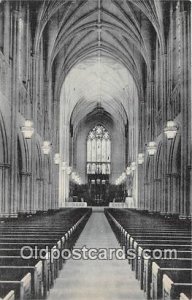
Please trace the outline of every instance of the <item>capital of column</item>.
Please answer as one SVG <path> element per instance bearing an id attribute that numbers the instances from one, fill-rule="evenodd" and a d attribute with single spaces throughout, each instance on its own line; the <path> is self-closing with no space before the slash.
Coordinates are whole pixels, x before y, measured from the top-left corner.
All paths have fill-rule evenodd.
<path id="1" fill-rule="evenodd" d="M 10 164 L 6 163 L 0 163 L 0 168 L 4 168 L 2 169 L 6 168 L 10 168 Z"/>
<path id="2" fill-rule="evenodd" d="M 33 175 L 31 174 L 33 173 L 25 171 L 21 171 L 20 174 L 23 176 L 27 176 L 25 177 L 29 176 L 29 177 Z"/>

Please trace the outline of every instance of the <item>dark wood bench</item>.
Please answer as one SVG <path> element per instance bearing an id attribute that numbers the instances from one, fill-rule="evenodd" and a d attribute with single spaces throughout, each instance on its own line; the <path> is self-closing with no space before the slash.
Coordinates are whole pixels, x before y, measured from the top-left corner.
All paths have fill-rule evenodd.
<path id="1" fill-rule="evenodd" d="M 146 252 L 146 249 L 153 250 L 153 251 L 157 249 L 160 250 L 167 250 L 186 251 L 192 251 L 192 245 L 190 244 L 188 245 L 181 242 L 176 244 L 171 241 L 166 241 L 163 243 L 158 243 L 158 240 L 157 242 L 149 243 L 142 243 L 142 242 L 138 244 L 137 241 L 134 245 L 134 250 L 136 254 L 136 255 L 135 259 L 132 259 L 131 262 L 132 270 L 136 272 L 135 273 L 136 278 L 138 278 L 138 273 L 140 268 L 141 269 L 140 265 L 142 261 L 143 257 L 143 253 L 144 249 Z"/>
<path id="2" fill-rule="evenodd" d="M 147 299 L 151 298 L 150 297 L 150 290 L 152 279 L 152 264 L 153 262 L 157 262 L 157 263 L 163 259 L 155 259 L 151 257 L 149 257 L 144 259 L 144 264 L 141 271 L 141 278 L 140 285 L 141 289 L 143 289 Z M 170 261 L 185 260 L 189 260 L 189 264 L 191 263 L 192 257 L 192 251 L 177 251 L 177 259 L 166 259 L 166 261 Z"/>
<path id="3" fill-rule="evenodd" d="M 0 243 L 0 249 L 20 249 L 25 246 L 29 246 L 34 249 L 35 249 L 36 245 L 38 247 L 39 251 L 47 246 L 49 250 L 48 249 L 49 253 L 55 249 L 57 247 L 53 244 L 55 243 L 45 243 L 47 244 L 41 243 L 33 243 L 29 242 L 25 243 L 19 242 L 21 243 L 15 243 L 9 242 L 11 243 Z M 58 259 L 54 259 L 51 261 L 50 259 L 51 273 L 51 278 L 52 285 L 54 280 L 56 278 L 57 278 L 60 267 L 60 262 Z M 57 243 L 59 251 L 60 249 L 61 251 L 61 244 L 59 243 Z M 21 254 L 21 250 L 20 252 L 19 256 Z M 27 250 L 26 252 L 26 257 L 27 255 Z M 24 252 L 25 254 L 25 251 Z M 50 258 L 51 260 L 51 257 Z"/>
<path id="4" fill-rule="evenodd" d="M 8 293 L 8 291 L 14 290 L 15 298 L 15 300 L 26 300 L 31 299 L 31 273 L 26 273 L 26 271 L 24 270 L 17 270 L 17 272 L 16 273 L 6 274 L 8 273 L 0 274 L 0 296 L 1 298 L 1 293 L 5 298 L 5 293 Z"/>
<path id="5" fill-rule="evenodd" d="M 39 293 L 39 298 L 41 295 L 46 298 L 49 287 L 49 274 L 47 260 L 41 260 L 33 258 L 26 260 L 25 260 L 18 256 L 0 256 L 0 269 L 3 265 L 3 267 L 7 266 L 8 267 L 35 267 L 34 276 L 34 280 L 35 284 L 37 282 L 34 287 L 35 291 L 35 294 Z M 41 268 L 40 264 L 41 265 L 43 266 Z"/>
<path id="6" fill-rule="evenodd" d="M 183 270 L 178 271 L 172 270 L 174 271 L 166 271 L 166 274 L 163 275 L 163 285 L 162 298 L 165 299 L 176 300 L 180 298 L 180 294 L 183 293 L 183 294 L 187 294 L 189 299 L 191 299 L 192 295 L 192 270 L 187 270 L 183 271 Z"/>
<path id="7" fill-rule="evenodd" d="M 135 259 L 129 259 L 129 263 L 131 263 L 132 270 L 135 270 L 136 278 L 140 280 L 140 287 L 144 289 L 149 299 L 152 262 L 156 261 L 151 258 L 143 258 L 142 254 L 145 249 L 156 250 L 161 250 L 164 254 L 168 250 L 176 250 L 176 257 L 175 264 L 178 259 L 185 260 L 182 266 L 182 262 L 178 262 L 179 267 L 187 266 L 185 267 L 188 268 L 188 263 L 191 262 L 192 254 L 191 228 L 188 223 L 178 220 L 174 223 L 169 220 L 159 216 L 150 214 L 127 210 L 113 209 L 105 209 L 106 216 L 121 246 L 125 247 L 125 253 L 128 249 L 135 251 Z M 173 262 L 174 256 L 170 260 L 170 268 L 176 267 Z M 144 260 L 149 261 L 144 264 Z M 159 261 L 163 261 L 160 258 Z M 145 272 L 144 270 L 144 266 L 145 264 Z"/>
<path id="8" fill-rule="evenodd" d="M 6 279 L 5 280 L 13 278 L 13 275 L 18 272 L 22 271 L 21 270 L 27 274 L 28 273 L 32 274 L 31 275 L 31 295 L 32 299 L 41 299 L 43 296 L 43 274 L 42 263 L 40 260 L 39 262 L 34 265 L 36 266 L 10 266 L 6 265 L 0 266 L 0 280 Z"/>
<path id="9" fill-rule="evenodd" d="M 34 268 L 33 264 L 31 265 L 32 258 L 21 261 L 20 254 L 20 249 L 24 246 L 30 246 L 33 250 L 32 256 L 37 255 L 37 259 L 39 262 L 39 252 L 48 245 L 49 253 L 56 248 L 60 251 L 67 247 L 72 247 L 86 223 L 91 213 L 91 209 L 74 209 L 66 214 L 65 212 L 60 212 L 53 216 L 34 217 L 24 220 L 26 221 L 18 220 L 11 222 L 6 222 L 0 226 L 0 269 L 6 267 L 10 271 L 12 267 L 16 269 L 25 268 Z M 63 261 L 62 259 L 58 260 L 56 259 L 52 260 L 47 258 L 41 261 L 43 273 L 42 277 L 43 285 L 43 295 L 46 296 L 46 293 L 53 284 L 55 279 L 58 275 L 58 271 L 62 267 Z M 29 252 L 25 251 L 25 255 L 30 254 Z M 35 246 L 39 247 L 36 252 Z M 16 281 L 13 277 L 11 281 Z"/>
<path id="10" fill-rule="evenodd" d="M 8 285 L 6 289 L 6 287 L 2 290 L 0 290 L 0 300 L 15 300 L 15 294 L 14 290 L 10 290 L 10 288 Z"/>
<path id="11" fill-rule="evenodd" d="M 190 285 L 188 292 L 186 289 L 184 293 L 182 293 L 184 292 L 180 293 L 180 297 L 179 300 L 191 300 L 192 296 L 192 289 Z"/>
<path id="12" fill-rule="evenodd" d="M 191 276 L 192 272 L 191 263 L 185 261 L 177 262 L 175 267 L 171 266 L 171 262 L 161 261 L 157 263 L 153 261 L 152 268 L 152 274 L 151 291 L 151 295 L 153 299 L 160 299 L 162 298 L 163 284 L 163 276 L 164 274 L 172 276 L 171 277 L 171 279 L 173 279 L 180 283 L 191 283 Z"/>

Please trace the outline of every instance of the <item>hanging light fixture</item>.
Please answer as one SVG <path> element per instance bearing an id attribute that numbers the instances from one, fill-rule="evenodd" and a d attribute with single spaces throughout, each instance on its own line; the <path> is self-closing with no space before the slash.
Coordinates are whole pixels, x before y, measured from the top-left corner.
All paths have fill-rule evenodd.
<path id="1" fill-rule="evenodd" d="M 141 165 L 144 163 L 144 153 L 139 153 L 138 156 L 138 164 Z"/>
<path id="2" fill-rule="evenodd" d="M 157 150 L 157 146 L 155 142 L 153 141 L 149 142 L 149 143 L 147 147 L 148 154 L 151 156 L 154 156 Z"/>
<path id="3" fill-rule="evenodd" d="M 60 154 L 59 153 L 55 153 L 54 159 L 54 163 L 57 165 L 59 165 L 60 161 Z"/>
<path id="4" fill-rule="evenodd" d="M 131 165 L 131 170 L 134 171 L 135 171 L 136 167 L 136 163 L 134 162 L 132 162 Z"/>
<path id="5" fill-rule="evenodd" d="M 21 132 L 23 133 L 25 139 L 31 139 L 34 132 L 33 123 L 33 122 L 29 120 L 25 120 L 24 126 L 21 128 Z"/>
<path id="6" fill-rule="evenodd" d="M 74 172 L 72 172 L 71 177 L 74 181 L 76 177 L 76 173 Z"/>
<path id="7" fill-rule="evenodd" d="M 62 162 L 62 170 L 65 171 L 67 167 L 67 163 L 66 162 Z"/>
<path id="8" fill-rule="evenodd" d="M 69 166 L 67 169 L 67 174 L 70 175 L 72 171 L 72 167 Z"/>
<path id="9" fill-rule="evenodd" d="M 126 172 L 123 172 L 121 176 L 122 178 L 122 180 L 123 182 L 126 178 Z"/>
<path id="10" fill-rule="evenodd" d="M 130 175 L 131 173 L 131 167 L 127 167 L 126 172 L 127 175 Z"/>
<path id="11" fill-rule="evenodd" d="M 174 139 L 177 133 L 177 127 L 175 122 L 173 121 L 169 121 L 167 122 L 167 126 L 168 127 L 164 128 L 164 132 L 168 139 Z"/>
<path id="12" fill-rule="evenodd" d="M 51 145 L 50 141 L 44 141 L 43 143 L 42 150 L 45 155 L 48 155 L 50 153 L 51 149 Z"/>

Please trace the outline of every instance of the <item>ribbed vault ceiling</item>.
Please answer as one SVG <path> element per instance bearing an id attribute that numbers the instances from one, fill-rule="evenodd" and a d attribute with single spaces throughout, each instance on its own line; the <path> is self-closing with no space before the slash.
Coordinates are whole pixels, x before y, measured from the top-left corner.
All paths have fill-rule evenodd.
<path id="1" fill-rule="evenodd" d="M 38 46 L 43 32 L 52 35 L 49 56 L 49 71 L 55 66 L 58 80 L 56 85 L 60 88 L 67 73 L 76 63 L 83 60 L 100 49 L 107 55 L 111 56 L 120 61 L 128 68 L 136 82 L 137 87 L 140 88 L 142 66 L 145 65 L 150 75 L 150 43 L 156 33 L 159 38 L 159 44 L 163 47 L 162 13 L 161 8 L 161 1 L 153 0 L 75 0 L 68 1 L 53 0 L 49 0 L 44 2 L 39 18 L 39 30 L 36 35 L 36 49 Z"/>
<path id="2" fill-rule="evenodd" d="M 164 41 L 162 13 L 162 8 L 161 1 L 153 0 L 73 0 L 69 1 L 53 0 L 46 0 L 41 8 L 39 15 L 39 29 L 36 34 L 35 51 L 38 51 L 42 35 L 44 36 L 44 41 L 49 40 L 48 51 L 47 77 L 52 77 L 55 84 L 54 88 L 56 100 L 60 98 L 63 103 L 68 104 L 69 108 L 66 113 L 69 120 L 72 113 L 76 122 L 95 109 L 98 103 L 102 103 L 102 107 L 117 120 L 120 116 L 125 124 L 127 122 L 126 118 L 134 114 L 130 109 L 130 105 L 137 101 L 137 94 L 139 99 L 143 99 L 143 91 L 146 80 L 146 76 L 150 77 L 151 71 L 151 52 L 154 38 L 156 34 L 163 50 Z M 138 89 L 136 94 L 135 87 Z M 76 115 L 72 110 L 75 109 Z"/>
<path id="3" fill-rule="evenodd" d="M 97 56 L 86 59 L 73 67 L 67 76 L 62 89 L 61 97 L 61 101 L 65 100 L 65 103 L 68 108 L 66 111 L 68 118 L 73 112 L 72 123 L 74 124 L 78 124 L 78 122 L 97 107 L 103 107 L 103 109 L 111 114 L 117 121 L 120 120 L 123 124 L 127 124 L 127 116 L 131 118 L 132 111 L 128 109 L 132 104 L 133 100 L 137 102 L 137 92 L 134 81 L 128 70 L 121 64 L 117 61 L 106 56 L 100 56 L 100 51 Z"/>

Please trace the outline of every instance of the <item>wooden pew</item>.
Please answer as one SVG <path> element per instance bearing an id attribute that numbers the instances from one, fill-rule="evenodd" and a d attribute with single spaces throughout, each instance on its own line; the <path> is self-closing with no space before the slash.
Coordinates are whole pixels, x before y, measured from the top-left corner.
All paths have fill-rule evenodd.
<path id="1" fill-rule="evenodd" d="M 52 243 L 46 243 L 46 245 L 43 243 L 32 243 L 28 242 L 27 244 L 25 243 L 0 243 L 0 250 L 7 249 L 20 249 L 25 246 L 30 246 L 33 250 L 37 246 L 40 252 L 41 249 L 45 249 L 45 248 L 47 245 L 49 250 L 48 253 L 50 253 L 57 247 Z M 52 286 L 55 279 L 56 279 L 58 275 L 59 269 L 60 263 L 59 265 L 59 260 L 55 259 L 54 258 L 51 262 L 51 258 L 50 256 L 50 260 L 51 278 L 51 284 Z M 60 245 L 59 243 L 59 248 L 57 249 L 60 249 Z M 19 256 L 21 253 L 20 251 Z M 27 254 L 26 255 L 27 257 Z"/>
<path id="2" fill-rule="evenodd" d="M 191 281 L 192 272 L 191 270 L 187 270 L 183 271 L 184 270 L 177 271 L 174 270 L 170 271 L 166 271 L 166 274 L 163 275 L 163 282 L 162 295 L 162 299 L 171 300 L 175 300 L 180 299 L 180 295 L 183 294 L 187 294 L 189 299 L 191 299 L 192 295 L 192 279 Z"/>
<path id="3" fill-rule="evenodd" d="M 174 244 L 177 240 L 184 242 L 182 243 L 184 243 L 189 241 L 191 244 L 191 236 L 192 235 L 188 234 L 185 236 L 181 235 L 177 233 L 171 233 L 167 234 L 164 232 L 155 233 L 155 234 L 149 230 L 150 231 L 146 232 L 144 236 L 141 236 L 141 234 L 134 236 L 136 235 L 128 234 L 128 233 L 126 234 L 125 245 L 125 252 L 126 254 L 128 249 L 133 249 L 134 247 L 134 242 L 139 242 L 144 241 L 149 242 L 155 240 L 153 241 L 161 240 L 165 241 L 172 240 Z"/>
<path id="4" fill-rule="evenodd" d="M 141 280 L 141 289 L 145 283 L 144 289 L 149 293 L 150 289 L 148 283 L 150 276 L 151 266 L 149 263 L 147 271 L 144 272 L 144 260 L 141 254 L 144 249 L 159 249 L 163 251 L 167 249 L 175 249 L 177 252 L 177 257 L 183 259 L 187 258 L 191 261 L 192 248 L 191 231 L 189 224 L 179 221 L 172 223 L 168 220 L 156 216 L 152 216 L 138 212 L 133 212 L 123 210 L 107 209 L 105 212 L 107 218 L 121 246 L 125 246 L 125 253 L 129 249 L 134 249 L 136 253 L 136 258 L 128 261 L 132 263 L 132 269 L 135 270 L 137 279 Z M 169 265 L 172 267 L 173 260 Z M 151 226 L 152 222 L 154 227 Z M 182 228 L 180 227 L 182 222 Z"/>
<path id="5" fill-rule="evenodd" d="M 65 245 L 66 239 L 64 235 L 65 230 L 67 226 L 62 226 L 62 222 L 58 221 L 59 225 L 55 227 L 55 221 L 54 223 L 54 227 L 48 228 L 43 227 L 42 229 L 39 225 L 26 226 L 24 223 L 25 227 L 21 224 L 15 223 L 14 224 L 10 223 L 5 226 L 0 228 L 1 232 L 5 232 L 7 237 L 3 234 L 1 239 L 0 248 L 0 255 L 7 255 L 8 249 L 20 249 L 25 244 L 34 248 L 36 244 L 40 249 L 47 245 L 48 245 L 50 249 L 54 248 L 56 243 L 58 249 L 62 249 Z M 74 242 L 79 233 L 79 229 L 83 227 L 90 214 L 90 211 L 86 211 L 86 214 L 82 215 L 82 212 L 80 217 L 75 224 L 71 227 L 70 232 L 70 236 L 74 235 L 73 236 L 73 240 Z M 56 272 L 53 272 L 53 268 L 51 266 L 51 273 L 54 280 L 58 274 L 58 267 L 56 268 Z M 70 223 L 71 225 L 71 217 L 69 217 Z M 17 255 L 21 255 L 20 254 L 17 250 Z M 56 266 L 58 263 L 56 260 Z M 78 218 L 75 216 L 76 220 Z M 38 227 L 38 232 L 36 231 Z M 57 233 L 57 237 L 55 236 Z M 66 220 L 62 221 L 65 222 Z M 61 228 L 64 227 L 65 229 Z M 61 265 L 58 266 L 61 267 Z"/>
<path id="6" fill-rule="evenodd" d="M 43 276 L 42 263 L 40 260 L 39 262 L 34 265 L 36 266 L 10 266 L 6 265 L 0 266 L 0 279 L 5 278 L 7 279 L 9 277 L 10 280 L 12 278 L 12 274 L 14 274 L 21 271 L 21 270 L 27 274 L 28 273 L 32 274 L 31 275 L 31 295 L 32 299 L 41 299 L 43 296 Z M 6 275 L 10 275 L 10 277 L 8 276 Z"/>
<path id="7" fill-rule="evenodd" d="M 152 263 L 161 261 L 161 259 L 155 259 L 151 257 L 147 257 L 149 258 L 144 258 L 144 265 L 142 269 L 143 269 L 143 275 L 141 276 L 141 280 L 140 285 L 141 289 L 143 289 L 147 299 L 150 299 L 150 291 L 152 279 Z M 189 263 L 191 263 L 192 257 L 192 251 L 177 251 L 177 258 L 175 259 L 166 259 L 166 261 L 183 260 L 189 260 Z"/>
<path id="8" fill-rule="evenodd" d="M 19 267 L 20 266 L 30 266 L 35 267 L 37 268 L 37 272 L 38 274 L 40 270 L 41 271 L 38 267 L 39 261 L 42 265 L 42 269 L 41 283 L 41 287 L 40 292 L 42 289 L 42 296 L 45 298 L 50 287 L 49 282 L 49 269 L 47 260 L 41 260 L 33 258 L 26 260 L 23 259 L 19 256 L 0 256 L 0 269 L 2 265 L 3 266 L 9 266 L 7 267 L 15 266 Z M 40 278 L 39 281 L 40 283 Z"/>
<path id="9" fill-rule="evenodd" d="M 167 274 L 171 275 L 171 279 L 175 277 L 175 280 L 181 280 L 178 282 L 183 283 L 191 283 L 192 266 L 190 265 L 192 264 L 187 261 L 177 261 L 175 264 L 175 268 L 172 264 L 172 262 L 164 260 L 162 260 L 158 262 L 158 264 L 155 262 L 152 263 L 152 276 L 151 289 L 151 293 L 152 299 L 160 299 L 162 298 L 163 284 L 163 274 Z"/>
<path id="10" fill-rule="evenodd" d="M 173 239 L 182 238 L 183 240 L 188 239 L 189 239 L 191 234 L 189 232 L 183 231 L 180 232 L 169 229 L 169 231 L 163 230 L 154 231 L 154 230 L 149 228 L 144 230 L 140 229 L 137 233 L 136 231 L 135 233 L 133 229 L 128 232 L 126 230 L 126 236 L 124 237 L 125 241 L 124 243 L 127 243 L 127 247 L 130 247 L 130 240 L 133 239 L 135 240 L 144 238 L 145 237 L 146 239 L 153 238 L 162 238 L 169 239 L 171 236 Z"/>
<path id="11" fill-rule="evenodd" d="M 21 270 L 16 272 L 18 273 L 17 274 L 13 273 L 9 274 L 5 273 L 3 277 L 3 274 L 0 274 L 0 293 L 5 294 L 5 290 L 6 292 L 9 291 L 14 290 L 15 296 L 15 300 L 27 300 L 31 299 L 31 274 Z"/>
<path id="12" fill-rule="evenodd" d="M 44 281 L 43 279 L 44 289 L 44 293 L 46 294 L 49 289 L 53 286 L 54 280 L 56 277 L 55 270 L 53 262 L 51 262 L 50 258 L 47 257 L 42 260 L 43 268 L 43 275 Z M 28 259 L 22 259 L 20 255 L 20 249 L 0 249 L 0 259 L 3 258 L 9 258 L 17 261 L 18 260 L 25 265 L 30 263 L 31 259 L 33 260 L 34 255 L 38 254 L 37 255 L 37 259 L 40 260 L 38 257 L 39 257 L 39 251 L 42 249 L 38 249 L 37 254 L 35 250 L 34 250 L 32 254 L 33 254 L 32 258 Z"/>
<path id="13" fill-rule="evenodd" d="M 0 300 L 15 300 L 15 294 L 14 290 L 10 290 L 9 286 L 7 289 L 5 287 L 4 289 L 0 291 Z"/>
<path id="14" fill-rule="evenodd" d="M 25 260 L 21 266 L 19 266 L 19 260 L 21 263 L 20 253 L 20 249 L 24 246 L 30 246 L 33 250 L 33 256 L 35 253 L 35 246 L 38 247 L 37 253 L 48 245 L 49 252 L 56 248 L 60 251 L 67 245 L 71 248 L 74 244 L 87 221 L 91 213 L 91 209 L 73 209 L 71 213 L 66 216 L 66 214 L 62 212 L 54 216 L 48 216 L 41 218 L 32 218 L 25 222 L 19 221 L 7 222 L 0 227 L 0 261 L 7 259 L 7 263 L 0 264 L 0 270 L 5 268 L 9 270 L 16 269 L 30 269 L 32 272 L 32 281 L 34 281 L 33 270 L 34 266 L 30 266 L 29 260 Z M 49 288 L 51 282 L 52 285 L 54 280 L 57 277 L 59 268 L 61 268 L 63 261 L 61 260 L 53 260 L 53 262 L 46 259 L 46 264 L 42 259 L 43 267 L 43 278 L 42 280 L 45 284 L 43 296 L 44 295 Z M 12 257 L 17 257 L 17 262 L 15 267 L 16 260 L 10 264 Z M 32 283 L 32 290 L 37 285 Z M 17 288 L 16 298 L 18 294 L 18 290 Z M 13 283 L 14 278 L 10 281 Z M 28 266 L 25 265 L 27 261 Z M 48 280 L 49 284 L 46 284 Z"/>
<path id="15" fill-rule="evenodd" d="M 192 298 L 192 289 L 189 289 L 189 291 L 185 291 L 185 293 L 180 293 L 180 297 L 179 300 L 191 300 Z"/>
<path id="16" fill-rule="evenodd" d="M 163 244 L 161 243 L 171 242 L 176 244 L 181 242 L 187 244 L 192 244 L 191 236 L 187 237 L 181 237 L 176 235 L 174 236 L 168 236 L 170 237 L 164 236 L 162 237 L 158 235 L 154 237 L 152 236 L 148 237 L 144 236 L 139 238 L 135 238 L 131 237 L 129 243 L 129 248 L 135 248 L 136 243 L 137 244 L 144 243 L 152 243 Z"/>
<path id="17" fill-rule="evenodd" d="M 158 243 L 158 240 L 157 242 L 149 243 L 142 243 L 142 242 L 138 244 L 137 241 L 134 245 L 134 250 L 136 254 L 136 258 L 131 261 L 132 270 L 135 271 L 135 275 L 137 279 L 138 277 L 138 273 L 141 268 L 140 266 L 143 254 L 142 254 L 145 249 L 156 250 L 154 249 L 163 250 L 168 250 L 185 251 L 183 250 L 188 251 L 192 250 L 192 245 L 190 244 L 184 244 L 183 241 L 179 242 L 176 244 L 171 241 L 166 241 L 163 243 Z"/>

